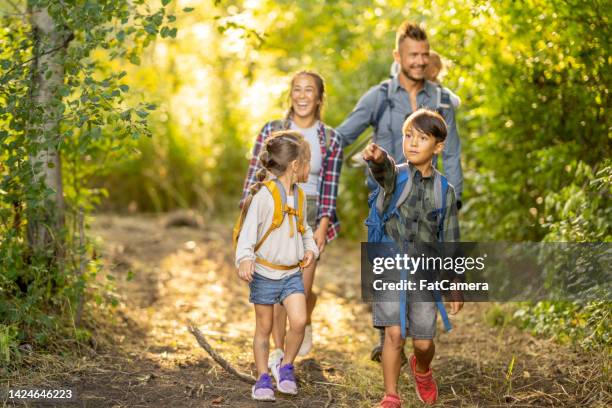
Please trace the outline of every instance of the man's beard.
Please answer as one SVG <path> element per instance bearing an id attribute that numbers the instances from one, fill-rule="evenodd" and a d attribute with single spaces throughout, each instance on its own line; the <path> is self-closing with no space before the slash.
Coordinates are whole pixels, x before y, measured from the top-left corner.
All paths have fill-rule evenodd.
<path id="1" fill-rule="evenodd" d="M 403 68 L 401 68 L 401 70 L 404 76 L 409 79 L 415 82 L 423 82 L 425 79 L 424 73 L 422 78 L 416 78 L 410 75 L 408 71 Z"/>

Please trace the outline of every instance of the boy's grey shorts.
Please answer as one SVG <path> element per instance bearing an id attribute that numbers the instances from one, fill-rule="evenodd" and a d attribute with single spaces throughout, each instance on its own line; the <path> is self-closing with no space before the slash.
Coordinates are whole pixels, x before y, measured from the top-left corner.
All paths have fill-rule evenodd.
<path id="1" fill-rule="evenodd" d="M 407 307 L 407 336 L 417 339 L 434 339 L 436 330 L 437 307 L 435 302 L 408 302 Z M 373 302 L 372 306 L 373 322 L 373 326 L 377 328 L 383 328 L 389 326 L 400 326 L 400 306 L 399 302 L 388 301 L 386 302 Z"/>

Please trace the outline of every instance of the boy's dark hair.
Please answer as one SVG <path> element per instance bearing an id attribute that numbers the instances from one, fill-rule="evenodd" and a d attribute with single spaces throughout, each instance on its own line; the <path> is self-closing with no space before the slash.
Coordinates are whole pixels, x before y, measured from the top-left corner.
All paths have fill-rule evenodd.
<path id="1" fill-rule="evenodd" d="M 396 50 L 399 50 L 399 46 L 405 38 L 409 38 L 416 41 L 427 41 L 427 35 L 423 28 L 416 23 L 408 21 L 404 21 L 398 28 L 396 34 Z"/>
<path id="2" fill-rule="evenodd" d="M 421 108 L 411 114 L 406 120 L 403 125 L 402 130 L 403 135 L 407 135 L 411 130 L 415 130 L 435 138 L 437 142 L 444 142 L 447 136 L 447 126 L 442 116 L 438 112 L 424 108 Z"/>

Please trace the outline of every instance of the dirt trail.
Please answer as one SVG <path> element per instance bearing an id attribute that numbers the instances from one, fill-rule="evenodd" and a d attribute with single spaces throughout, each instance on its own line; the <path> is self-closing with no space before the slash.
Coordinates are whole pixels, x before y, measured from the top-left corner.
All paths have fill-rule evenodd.
<path id="1" fill-rule="evenodd" d="M 250 386 L 231 377 L 212 361 L 186 329 L 186 321 L 193 320 L 213 346 L 237 368 L 250 374 L 254 371 L 250 346 L 254 320 L 252 307 L 248 302 L 248 287 L 237 279 L 232 263 L 230 230 L 221 224 L 208 225 L 204 228 L 184 227 L 166 227 L 166 217 L 126 217 L 99 215 L 92 226 L 106 260 L 105 269 L 115 275 L 122 303 L 113 326 L 97 328 L 107 334 L 113 330 L 113 344 L 100 345 L 97 355 L 68 378 L 78 390 L 82 406 L 177 407 L 251 407 L 267 406 L 250 401 Z M 523 407 L 528 406 L 609 406 L 612 402 L 601 362 L 551 342 L 537 339 L 512 327 L 491 327 L 483 321 L 488 304 L 468 304 L 454 322 L 452 334 L 438 334 L 434 371 L 440 385 L 440 406 L 488 407 L 499 406 Z M 376 340 L 367 306 L 359 302 L 359 244 L 347 242 L 334 242 L 325 253 L 317 274 L 315 286 L 320 296 L 314 319 L 315 349 L 309 358 L 298 360 L 296 371 L 301 381 L 301 394 L 295 398 L 280 397 L 272 407 L 371 407 L 382 396 L 382 374 L 378 365 L 369 361 L 369 350 Z M 400 380 L 405 406 L 419 406 L 411 378 L 404 373 Z M 511 374 L 507 369 L 514 358 Z"/>

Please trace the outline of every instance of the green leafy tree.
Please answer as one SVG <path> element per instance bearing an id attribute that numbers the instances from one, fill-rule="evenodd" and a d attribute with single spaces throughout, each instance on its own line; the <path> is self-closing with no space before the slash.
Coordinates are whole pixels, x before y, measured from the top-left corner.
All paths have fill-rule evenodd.
<path id="1" fill-rule="evenodd" d="M 115 151 L 127 155 L 133 139 L 150 134 L 146 118 L 153 106 L 143 103 L 125 104 L 128 88 L 122 81 L 125 71 L 106 71 L 96 62 L 95 53 L 102 53 L 110 60 L 128 60 L 136 64 L 143 49 L 159 35 L 175 35 L 177 29 L 168 27 L 175 17 L 166 13 L 167 1 L 155 9 L 143 1 L 62 1 L 30 0 L 22 3 L 9 2 L 0 12 L 4 27 L 0 32 L 0 157 L 2 161 L 0 185 L 0 271 L 1 287 L 0 320 L 8 327 L 18 327 L 17 341 L 30 340 L 43 342 L 63 327 L 61 321 L 81 298 L 89 273 L 95 272 L 94 264 L 87 261 L 87 250 L 90 246 L 83 237 L 83 214 L 90 212 L 102 191 L 92 190 L 90 174 L 104 172 L 103 159 Z"/>

